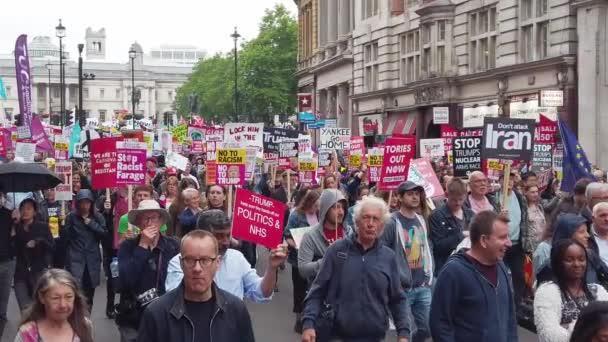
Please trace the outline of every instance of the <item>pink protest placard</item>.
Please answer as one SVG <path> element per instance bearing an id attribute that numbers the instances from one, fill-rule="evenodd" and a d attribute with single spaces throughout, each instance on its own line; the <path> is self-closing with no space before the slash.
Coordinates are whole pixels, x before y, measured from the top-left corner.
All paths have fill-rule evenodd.
<path id="1" fill-rule="evenodd" d="M 425 158 L 419 158 L 411 161 L 410 170 L 410 174 L 408 175 L 408 179 L 424 187 L 425 193 L 428 198 L 440 197 L 444 195 L 444 191 L 438 179 L 436 174 L 431 165 L 429 160 Z"/>
<path id="2" fill-rule="evenodd" d="M 117 154 L 116 143 L 123 138 L 115 137 L 113 138 L 104 138 L 91 140 L 91 151 L 90 155 L 91 163 L 91 178 L 92 188 L 96 190 L 101 189 L 111 188 L 116 186 L 117 172 Z"/>
<path id="3" fill-rule="evenodd" d="M 379 184 L 379 190 L 388 191 L 396 190 L 399 184 L 407 180 L 411 158 L 413 158 L 416 150 L 416 141 L 414 137 L 400 138 L 395 138 L 391 137 L 386 139 Z"/>
<path id="4" fill-rule="evenodd" d="M 256 243 L 264 246 L 268 248 L 275 248 L 283 241 L 283 224 L 286 207 L 287 206 L 283 203 L 238 187 L 236 191 L 234 214 L 232 225 L 232 233 L 233 237 Z"/>
<path id="5" fill-rule="evenodd" d="M 145 175 L 146 171 L 145 167 L 146 159 L 146 143 L 130 141 L 116 141 L 117 163 L 115 185 L 117 186 L 130 185 L 145 185 Z"/>

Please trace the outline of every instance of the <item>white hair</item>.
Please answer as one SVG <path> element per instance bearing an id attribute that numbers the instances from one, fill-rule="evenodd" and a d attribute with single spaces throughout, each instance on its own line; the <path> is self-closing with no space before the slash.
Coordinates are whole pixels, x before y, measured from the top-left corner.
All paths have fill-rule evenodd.
<path id="1" fill-rule="evenodd" d="M 385 201 L 378 197 L 374 196 L 368 196 L 357 202 L 354 207 L 354 211 L 353 215 L 354 223 L 360 220 L 364 208 L 370 208 L 379 209 L 381 212 L 381 218 L 383 227 L 390 217 L 389 208 Z"/>
<path id="2" fill-rule="evenodd" d="M 585 197 L 586 197 L 588 201 L 591 200 L 595 192 L 608 188 L 608 184 L 597 182 L 592 182 L 587 185 L 585 193 Z"/>
<path id="3" fill-rule="evenodd" d="M 192 198 L 197 194 L 199 194 L 198 190 L 191 188 L 187 188 L 182 191 L 183 198 L 188 199 L 188 200 Z"/>
<path id="4" fill-rule="evenodd" d="M 597 217 L 598 214 L 600 210 L 604 209 L 608 209 L 608 203 L 606 202 L 598 202 L 593 208 L 592 215 L 594 218 Z"/>

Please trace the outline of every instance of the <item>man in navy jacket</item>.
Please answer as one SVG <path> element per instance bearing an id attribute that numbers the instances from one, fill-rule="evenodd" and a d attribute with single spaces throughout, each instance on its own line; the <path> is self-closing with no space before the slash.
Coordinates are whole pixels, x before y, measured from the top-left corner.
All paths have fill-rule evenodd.
<path id="1" fill-rule="evenodd" d="M 517 323 L 512 289 L 510 285 L 510 275 L 502 260 L 506 251 L 510 246 L 508 219 L 491 211 L 482 211 L 475 216 L 470 227 L 471 249 L 457 253 L 449 259 L 439 274 L 432 300 L 430 319 L 431 336 L 434 342 L 466 342 L 470 341 L 485 342 L 518 342 Z"/>

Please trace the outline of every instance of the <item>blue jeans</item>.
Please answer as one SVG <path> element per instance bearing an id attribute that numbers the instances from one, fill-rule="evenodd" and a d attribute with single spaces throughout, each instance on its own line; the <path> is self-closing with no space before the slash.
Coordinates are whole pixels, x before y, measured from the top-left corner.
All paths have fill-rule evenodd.
<path id="1" fill-rule="evenodd" d="M 416 287 L 406 293 L 408 302 L 411 310 L 412 320 L 415 324 L 415 329 L 412 329 L 412 335 L 411 342 L 422 342 L 430 337 L 429 318 L 432 293 L 430 287 Z"/>

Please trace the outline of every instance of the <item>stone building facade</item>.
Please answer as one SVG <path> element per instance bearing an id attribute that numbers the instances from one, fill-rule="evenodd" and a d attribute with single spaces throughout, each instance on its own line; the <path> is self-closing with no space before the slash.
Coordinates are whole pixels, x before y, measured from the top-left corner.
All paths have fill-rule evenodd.
<path id="1" fill-rule="evenodd" d="M 83 65 L 83 73 L 96 75 L 94 79 L 83 81 L 83 105 L 87 118 L 97 118 L 99 123 L 111 121 L 117 113 L 123 110 L 131 111 L 131 64 L 125 50 L 125 60 L 116 62 L 107 60 L 105 56 L 105 30 L 93 31 L 87 28 L 86 46 Z M 185 82 L 192 71 L 193 64 L 173 63 L 157 59 L 145 53 L 139 44 L 135 43 L 130 47 L 137 51 L 134 66 L 135 87 L 141 89 L 141 98 L 135 113 L 162 123 L 164 112 L 172 111 L 177 89 Z M 52 44 L 50 37 L 34 37 L 28 44 L 30 55 L 30 70 L 32 74 L 32 112 L 42 114 L 55 114 L 60 112 L 59 51 L 58 46 Z M 13 121 L 13 116 L 19 112 L 19 106 L 13 53 L 0 55 L 0 75 L 4 82 L 8 99 L 4 101 L 0 100 L 0 111 L 2 120 Z M 78 102 L 78 59 L 68 55 L 65 61 L 65 109 L 74 109 Z"/>
<path id="2" fill-rule="evenodd" d="M 608 0 L 346 0 L 351 11 L 346 53 L 333 55 L 331 36 L 341 17 L 332 16 L 334 6 L 340 7 L 341 1 L 302 0 L 298 2 L 300 26 L 299 83 L 301 92 L 314 92 L 316 96 L 315 110 L 320 114 L 327 112 L 332 118 L 334 106 L 333 85 L 348 84 L 349 117 L 339 121 L 339 125 L 351 127 L 354 135 L 366 135 L 366 144 L 371 145 L 381 136 L 396 133 L 415 134 L 418 139 L 440 137 L 440 126 L 433 123 L 433 107 L 449 107 L 451 125 L 458 128 L 476 127 L 484 116 L 534 117 L 538 113 L 563 119 L 576 132 L 591 161 L 603 167 L 608 167 L 608 143 L 601 140 L 601 130 L 608 122 L 608 113 L 602 109 L 608 106 L 608 65 L 606 47 L 608 40 Z M 564 90 L 564 107 L 539 107 L 540 90 Z M 346 70 L 352 71 L 349 79 Z"/>

